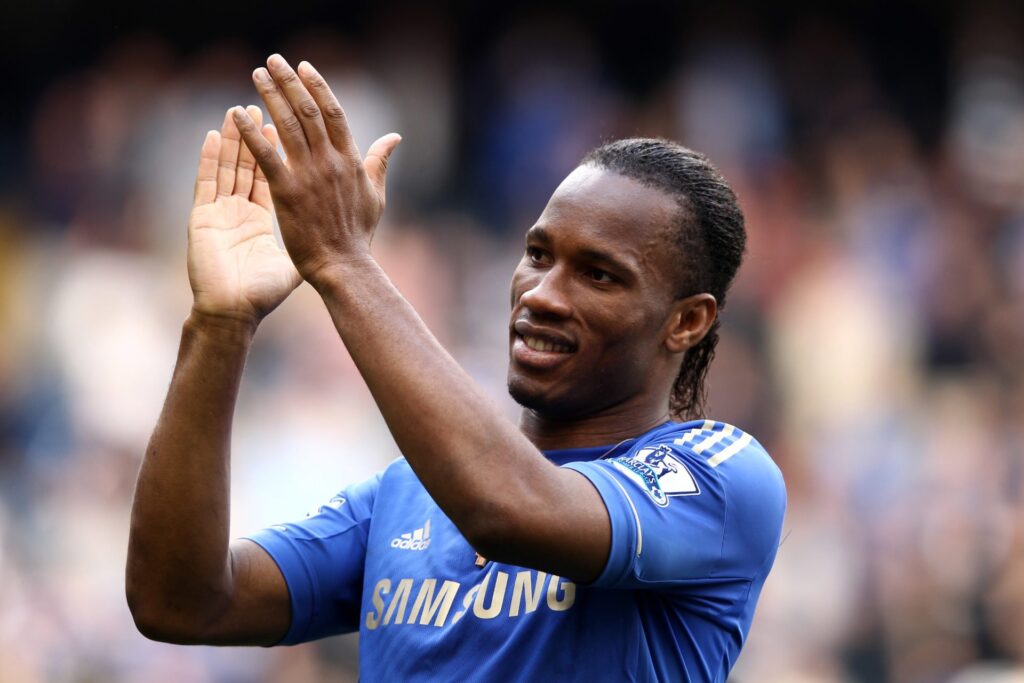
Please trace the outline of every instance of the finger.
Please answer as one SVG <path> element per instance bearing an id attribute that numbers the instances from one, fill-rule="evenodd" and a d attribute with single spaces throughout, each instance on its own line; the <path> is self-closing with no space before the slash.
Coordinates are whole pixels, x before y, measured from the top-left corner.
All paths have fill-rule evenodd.
<path id="1" fill-rule="evenodd" d="M 254 174 L 256 167 L 255 158 L 247 145 L 241 144 L 239 152 L 237 169 L 233 193 L 244 198 L 248 198 L 252 189 L 254 180 Z M 254 105 L 250 105 L 245 109 L 258 129 L 262 126 L 262 111 Z"/>
<path id="2" fill-rule="evenodd" d="M 250 200 L 269 211 L 273 211 L 273 206 L 271 194 L 268 181 L 261 167 L 257 166 L 254 177 L 253 189 L 251 193 Z M 263 126 L 262 133 L 263 136 L 273 147 L 276 151 L 279 142 L 279 138 L 276 130 L 272 125 Z"/>
<path id="3" fill-rule="evenodd" d="M 287 171 L 276 147 L 266 139 L 247 112 L 242 107 L 235 107 L 230 110 L 244 142 L 253 154 L 256 163 L 270 183 L 283 182 L 287 176 Z"/>
<path id="4" fill-rule="evenodd" d="M 225 115 L 221 130 L 221 136 L 222 140 L 218 159 L 217 182 L 217 197 L 231 195 L 234 187 L 241 137 L 229 108 Z"/>
<path id="5" fill-rule="evenodd" d="M 212 130 L 207 133 L 202 146 L 197 172 L 194 194 L 194 207 L 210 203 L 216 199 L 217 191 L 217 173 L 218 159 L 221 143 L 219 131 Z"/>
<path id="6" fill-rule="evenodd" d="M 261 66 L 253 72 L 253 81 L 272 121 L 280 134 L 281 142 L 288 157 L 294 159 L 301 159 L 306 157 L 310 154 L 309 145 L 303 132 L 302 125 L 268 70 Z"/>
<path id="7" fill-rule="evenodd" d="M 275 53 L 267 61 L 270 72 L 300 123 L 310 149 L 315 150 L 322 150 L 329 144 L 329 140 L 320 108 L 296 73 L 281 55 Z"/>
<path id="8" fill-rule="evenodd" d="M 363 164 L 367 175 L 383 202 L 385 195 L 385 178 L 389 157 L 401 141 L 401 136 L 396 133 L 390 133 L 380 138 L 370 146 Z"/>
<path id="9" fill-rule="evenodd" d="M 354 158 L 358 158 L 358 148 L 352 138 L 345 113 L 326 81 L 309 62 L 303 61 L 298 65 L 298 73 L 309 92 L 322 114 L 326 127 L 327 133 L 335 149 Z"/>

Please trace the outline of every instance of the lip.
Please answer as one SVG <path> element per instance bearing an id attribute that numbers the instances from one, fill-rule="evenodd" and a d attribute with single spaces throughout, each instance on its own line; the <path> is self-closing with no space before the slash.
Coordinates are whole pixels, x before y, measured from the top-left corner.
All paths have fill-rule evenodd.
<path id="1" fill-rule="evenodd" d="M 560 332 L 543 327 L 535 325 L 523 319 L 518 319 L 513 325 L 513 329 L 519 338 L 527 336 L 538 338 L 551 343 L 566 346 L 572 350 L 568 353 L 574 352 L 577 347 L 575 340 L 568 336 Z"/>
<path id="2" fill-rule="evenodd" d="M 524 320 L 517 320 L 513 325 L 514 334 L 511 351 L 511 358 L 516 364 L 535 369 L 549 369 L 562 364 L 572 357 L 578 348 L 573 339 L 561 333 L 545 328 L 534 325 Z M 571 351 L 541 351 L 529 347 L 524 340 L 525 336 L 534 337 L 551 343 L 569 347 Z"/>
<path id="3" fill-rule="evenodd" d="M 525 342 L 522 336 L 517 334 L 513 340 L 511 354 L 512 360 L 518 365 L 536 369 L 551 369 L 565 362 L 573 356 L 575 352 L 540 351 L 530 348 Z"/>

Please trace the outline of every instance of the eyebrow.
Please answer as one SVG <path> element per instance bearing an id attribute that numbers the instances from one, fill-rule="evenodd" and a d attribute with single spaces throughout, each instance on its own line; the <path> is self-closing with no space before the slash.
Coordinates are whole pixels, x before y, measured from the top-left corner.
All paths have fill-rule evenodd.
<path id="1" fill-rule="evenodd" d="M 625 261 L 607 251 L 590 247 L 579 250 L 579 253 L 584 259 L 603 264 L 627 274 L 635 272 L 635 268 L 631 266 Z M 544 228 L 540 226 L 533 226 L 526 232 L 526 240 L 535 239 L 546 244 L 550 244 L 552 240 L 550 233 Z"/>
<path id="2" fill-rule="evenodd" d="M 547 230 L 539 225 L 535 225 L 527 230 L 525 234 L 526 239 L 534 238 L 546 242 L 550 242 L 551 240 L 550 236 Z"/>

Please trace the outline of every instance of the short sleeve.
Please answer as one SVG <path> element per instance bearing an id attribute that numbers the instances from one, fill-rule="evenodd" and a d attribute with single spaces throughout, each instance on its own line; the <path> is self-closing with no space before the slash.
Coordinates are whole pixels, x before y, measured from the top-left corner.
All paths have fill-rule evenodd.
<path id="1" fill-rule="evenodd" d="M 608 588 L 668 588 L 702 580 L 721 578 L 739 579 L 752 578 L 763 570 L 767 558 L 774 555 L 785 506 L 784 489 L 780 495 L 781 477 L 761 476 L 775 467 L 765 452 L 745 436 L 728 454 L 728 467 L 718 467 L 726 461 L 671 441 L 647 444 L 625 456 L 608 460 L 570 463 L 566 465 L 587 477 L 599 492 L 609 513 L 612 534 L 608 563 L 593 585 Z M 735 526 L 736 518 L 749 527 L 737 533 Z"/>
<path id="2" fill-rule="evenodd" d="M 370 520 L 381 478 L 379 474 L 372 478 L 347 488 L 298 522 L 272 526 L 245 537 L 259 545 L 268 552 L 280 569 L 288 587 L 291 606 L 291 624 L 288 632 L 279 644 L 296 644 L 336 634 L 358 630 L 364 566 Z"/>

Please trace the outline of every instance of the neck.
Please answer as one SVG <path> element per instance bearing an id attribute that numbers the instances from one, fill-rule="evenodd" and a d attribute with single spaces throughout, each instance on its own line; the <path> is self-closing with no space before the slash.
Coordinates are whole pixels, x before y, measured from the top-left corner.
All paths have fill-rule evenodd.
<path id="1" fill-rule="evenodd" d="M 667 421 L 670 417 L 667 403 L 655 409 L 638 410 L 634 407 L 627 408 L 619 407 L 577 419 L 555 419 L 524 407 L 520 420 L 520 429 L 539 450 L 549 450 L 610 445 L 638 436 Z"/>

